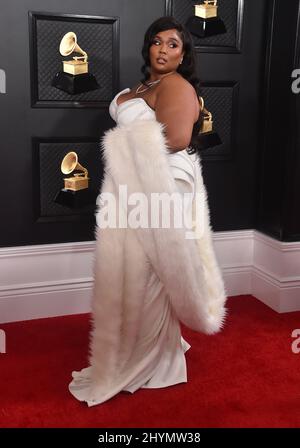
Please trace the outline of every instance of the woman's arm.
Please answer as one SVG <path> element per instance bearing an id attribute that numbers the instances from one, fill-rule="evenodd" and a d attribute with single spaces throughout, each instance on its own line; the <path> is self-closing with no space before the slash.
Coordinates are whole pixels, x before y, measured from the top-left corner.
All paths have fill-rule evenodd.
<path id="1" fill-rule="evenodd" d="M 166 125 L 165 129 L 167 141 L 167 145 L 170 151 L 176 152 L 184 149 L 189 145 L 195 120 L 196 113 L 195 109 L 196 105 L 195 97 L 196 93 L 193 87 L 190 83 L 180 76 L 174 76 L 172 75 L 162 79 L 157 92 L 155 107 L 156 119 L 161 123 Z"/>

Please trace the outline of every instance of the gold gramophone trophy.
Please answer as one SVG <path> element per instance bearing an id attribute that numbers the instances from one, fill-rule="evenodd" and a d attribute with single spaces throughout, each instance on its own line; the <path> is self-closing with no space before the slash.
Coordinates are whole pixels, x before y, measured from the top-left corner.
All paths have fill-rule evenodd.
<path id="1" fill-rule="evenodd" d="M 203 118 L 200 130 L 198 136 L 200 140 L 200 144 L 202 149 L 206 149 L 212 147 L 222 144 L 221 140 L 218 133 L 213 130 L 213 124 L 212 113 L 206 109 L 204 105 L 204 101 L 203 97 L 199 96 L 200 107 Z"/>
<path id="2" fill-rule="evenodd" d="M 81 165 L 78 161 L 78 157 L 76 152 L 70 151 L 64 158 L 61 164 L 61 171 L 65 174 L 69 174 L 75 171 L 79 171 L 79 173 L 74 173 L 72 177 L 64 178 L 64 187 L 68 190 L 77 191 L 88 188 L 88 183 L 89 179 L 88 174 L 88 170 Z"/>
<path id="3" fill-rule="evenodd" d="M 88 68 L 88 56 L 86 52 L 80 48 L 77 42 L 77 35 L 73 32 L 67 32 L 60 41 L 59 51 L 62 56 L 68 56 L 74 53 L 80 54 L 80 56 L 73 56 L 72 59 L 62 61 L 63 67 L 63 71 L 57 72 L 52 82 L 52 86 L 53 86 L 70 94 L 77 94 L 97 89 L 100 87 L 94 75 L 90 74 Z"/>
<path id="4" fill-rule="evenodd" d="M 220 34 L 226 33 L 226 28 L 224 23 L 218 16 L 218 9 L 217 0 L 204 0 L 204 3 L 194 5 L 195 9 L 194 16 L 190 17 L 186 23 L 186 25 L 190 32 L 198 37 L 202 38 Z"/>
<path id="5" fill-rule="evenodd" d="M 96 198 L 95 192 L 89 189 L 89 183 L 88 170 L 79 163 L 77 153 L 71 150 L 63 159 L 61 165 L 61 171 L 67 175 L 73 173 L 72 176 L 64 178 L 64 188 L 55 196 L 55 202 L 70 207 L 81 207 L 95 202 Z"/>

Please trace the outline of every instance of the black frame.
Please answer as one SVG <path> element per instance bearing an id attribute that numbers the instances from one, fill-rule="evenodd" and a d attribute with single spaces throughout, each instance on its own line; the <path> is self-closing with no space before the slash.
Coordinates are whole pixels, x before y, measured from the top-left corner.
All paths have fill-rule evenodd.
<path id="1" fill-rule="evenodd" d="M 120 24 L 119 17 L 97 16 L 70 14 L 66 14 L 50 12 L 41 12 L 29 11 L 29 30 L 30 64 L 31 86 L 31 107 L 36 108 L 98 108 L 103 109 L 109 107 L 109 101 L 55 101 L 39 100 L 38 95 L 38 83 L 37 60 L 37 28 L 36 30 L 37 19 L 52 20 L 87 22 L 112 23 L 113 31 L 113 41 L 112 43 L 114 56 L 112 62 L 113 70 L 112 68 L 113 78 L 112 83 L 114 92 L 118 90 L 119 86 L 119 44 Z"/>
<path id="2" fill-rule="evenodd" d="M 205 81 L 201 83 L 201 87 L 214 87 L 218 88 L 227 87 L 232 87 L 232 117 L 230 138 L 231 144 L 230 153 L 223 155 L 221 151 L 219 155 L 217 150 L 212 154 L 210 154 L 210 149 L 203 150 L 200 154 L 201 154 L 201 158 L 204 162 L 213 161 L 229 161 L 233 160 L 236 153 L 237 145 L 238 116 L 239 94 L 239 81 Z"/>
<path id="3" fill-rule="evenodd" d="M 242 32 L 244 12 L 244 0 L 238 0 L 237 22 L 236 37 L 236 42 L 235 46 L 226 46 L 204 45 L 198 45 L 194 46 L 196 52 L 207 53 L 241 53 L 242 41 Z M 173 15 L 173 0 L 166 0 L 165 7 L 165 15 Z"/>
<path id="4" fill-rule="evenodd" d="M 95 214 L 94 216 L 95 209 L 85 213 L 79 210 L 74 209 L 74 213 L 67 215 L 41 216 L 40 209 L 40 150 L 40 144 L 45 143 L 94 143 L 100 146 L 100 141 L 98 138 L 82 137 L 41 137 L 35 136 L 31 138 L 32 146 L 32 158 L 33 176 L 32 180 L 33 184 L 33 218 L 35 223 L 60 222 L 73 222 L 84 221 L 95 222 Z M 100 186 L 99 191 L 100 193 Z"/>

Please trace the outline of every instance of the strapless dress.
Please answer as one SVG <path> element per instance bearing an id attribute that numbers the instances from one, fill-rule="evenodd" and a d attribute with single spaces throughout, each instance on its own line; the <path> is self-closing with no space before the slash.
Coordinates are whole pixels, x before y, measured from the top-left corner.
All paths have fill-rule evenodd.
<path id="1" fill-rule="evenodd" d="M 114 386 L 113 390 L 109 390 L 104 398 L 98 402 L 89 402 L 88 397 L 90 384 L 89 367 L 72 373 L 73 379 L 69 386 L 69 390 L 78 400 L 87 402 L 90 407 L 107 400 L 122 391 L 134 392 L 140 388 L 162 388 L 180 383 L 187 382 L 187 370 L 185 352 L 192 346 L 182 337 L 180 324 L 170 305 L 170 301 L 162 283 L 154 271 L 150 275 L 145 294 L 145 305 L 142 316 L 143 321 L 141 327 L 140 339 L 137 346 L 144 349 L 137 349 L 121 378 L 119 383 Z M 109 113 L 117 124 L 126 124 L 136 120 L 155 120 L 155 112 L 143 98 L 135 98 L 127 100 L 118 105 L 117 100 L 121 94 L 131 90 L 127 88 L 118 93 L 113 99 L 109 107 Z M 197 158 L 196 154 L 189 155 L 186 149 L 173 153 L 167 154 L 173 176 L 180 192 L 194 192 Z"/>

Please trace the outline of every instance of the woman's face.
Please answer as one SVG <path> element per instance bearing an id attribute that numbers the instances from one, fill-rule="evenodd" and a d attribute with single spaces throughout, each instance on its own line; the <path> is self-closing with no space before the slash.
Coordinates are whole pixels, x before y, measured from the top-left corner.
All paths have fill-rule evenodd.
<path id="1" fill-rule="evenodd" d="M 162 31 L 156 34 L 153 39 L 149 51 L 150 62 L 152 70 L 159 73 L 167 73 L 172 71 L 176 71 L 182 59 L 183 55 L 183 43 L 179 34 L 176 29 L 169 29 L 171 30 Z"/>

